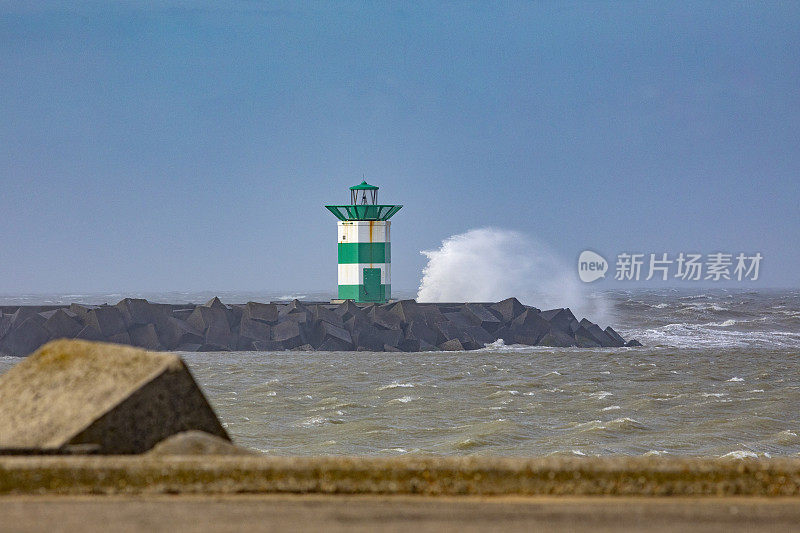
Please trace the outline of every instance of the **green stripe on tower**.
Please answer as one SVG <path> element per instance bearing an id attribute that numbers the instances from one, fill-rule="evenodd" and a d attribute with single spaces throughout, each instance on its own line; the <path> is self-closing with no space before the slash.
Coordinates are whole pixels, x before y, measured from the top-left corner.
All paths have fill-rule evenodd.
<path id="1" fill-rule="evenodd" d="M 391 298 L 391 284 L 380 284 L 380 295 L 368 295 L 365 291 L 364 285 L 338 285 L 338 298 L 343 300 L 348 299 L 365 302 L 371 301 L 384 302 Z"/>
<path id="2" fill-rule="evenodd" d="M 363 263 L 367 264 L 386 263 L 390 263 L 390 243 L 338 243 L 338 264 L 344 264 Z"/>

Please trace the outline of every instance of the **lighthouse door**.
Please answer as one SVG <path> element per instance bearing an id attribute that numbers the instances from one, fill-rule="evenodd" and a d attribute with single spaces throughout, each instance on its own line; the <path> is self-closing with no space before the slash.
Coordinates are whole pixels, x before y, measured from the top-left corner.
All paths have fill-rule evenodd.
<path id="1" fill-rule="evenodd" d="M 381 292 L 381 268 L 363 268 L 363 288 L 364 292 L 363 299 L 365 301 L 382 301 L 383 299 Z"/>

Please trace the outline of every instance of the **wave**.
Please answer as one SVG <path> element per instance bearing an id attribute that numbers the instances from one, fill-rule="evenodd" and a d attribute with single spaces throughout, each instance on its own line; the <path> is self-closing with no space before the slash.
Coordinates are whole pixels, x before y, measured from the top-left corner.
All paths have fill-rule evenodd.
<path id="1" fill-rule="evenodd" d="M 709 324 L 698 324 L 681 322 L 645 329 L 618 329 L 623 336 L 636 338 L 646 346 L 654 347 L 659 346 L 679 348 L 724 347 L 733 348 L 795 348 L 800 347 L 800 333 L 793 331 L 774 330 L 764 331 L 748 331 L 721 329 Z"/>
<path id="2" fill-rule="evenodd" d="M 574 267 L 560 257 L 547 246 L 522 233 L 509 230 L 487 227 L 475 229 L 449 237 L 443 241 L 438 249 L 420 251 L 429 260 L 424 268 L 417 295 L 419 302 L 497 301 L 514 296 L 526 304 L 545 309 L 569 306 L 577 317 L 591 317 L 592 321 L 607 323 L 611 308 L 603 295 L 590 292 L 587 287 L 578 280 Z"/>

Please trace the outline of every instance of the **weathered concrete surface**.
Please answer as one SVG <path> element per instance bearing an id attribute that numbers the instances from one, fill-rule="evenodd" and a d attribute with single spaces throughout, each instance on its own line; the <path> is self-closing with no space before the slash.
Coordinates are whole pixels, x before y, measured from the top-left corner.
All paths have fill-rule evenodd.
<path id="1" fill-rule="evenodd" d="M 199 455 L 255 455 L 259 452 L 234 445 L 229 440 L 201 431 L 192 430 L 179 433 L 167 438 L 152 448 L 147 454 L 164 456 Z"/>
<path id="2" fill-rule="evenodd" d="M 262 495 L 209 496 L 29 496 L 0 498 L 0 513 L 7 530 L 30 532 L 75 531 L 85 532 L 108 531 L 110 523 L 117 532 L 164 531 L 300 531 L 353 532 L 370 531 L 414 532 L 533 531 L 608 532 L 631 531 L 661 532 L 672 531 L 688 532 L 795 531 L 800 520 L 800 506 L 795 499 L 737 498 L 645 498 L 487 497 L 431 498 L 415 496 Z"/>
<path id="3" fill-rule="evenodd" d="M 0 494 L 202 493 L 213 494 L 252 492 L 371 494 L 476 495 L 667 496 L 800 496 L 800 459 L 715 459 L 622 457 L 594 458 L 547 457 L 541 458 L 460 457 L 360 457 L 164 456 L 146 454 L 138 456 L 0 456 Z"/>
<path id="4" fill-rule="evenodd" d="M 190 429 L 202 430 L 225 439 L 229 438 L 201 391 L 179 357 L 172 354 L 147 351 L 124 346 L 75 340 L 52 341 L 0 376 L 0 448 L 25 449 L 59 449 L 73 445 L 94 445 L 98 453 L 142 453 L 170 435 Z"/>

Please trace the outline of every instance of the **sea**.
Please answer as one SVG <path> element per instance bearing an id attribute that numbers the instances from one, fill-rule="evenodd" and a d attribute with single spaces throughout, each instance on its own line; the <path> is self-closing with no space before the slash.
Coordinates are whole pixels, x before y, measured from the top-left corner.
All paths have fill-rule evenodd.
<path id="1" fill-rule="evenodd" d="M 409 454 L 535 456 L 553 455 L 594 456 L 612 455 L 746 457 L 796 456 L 800 454 L 800 290 L 672 289 L 603 290 L 592 297 L 602 300 L 608 312 L 603 317 L 586 317 L 643 343 L 645 347 L 597 349 L 523 347 L 497 342 L 477 351 L 405 353 L 338 352 L 254 352 L 180 353 L 235 442 L 274 455 L 366 455 L 389 456 Z M 69 303 L 114 303 L 127 295 L 162 302 L 203 302 L 213 293 L 128 293 L 114 294 L 3 295 L 0 300 L 3 305 Z M 331 297 L 324 293 L 237 292 L 217 294 L 227 303 L 298 299 L 319 301 Z M 0 357 L 0 374 L 18 362 L 18 358 Z"/>

